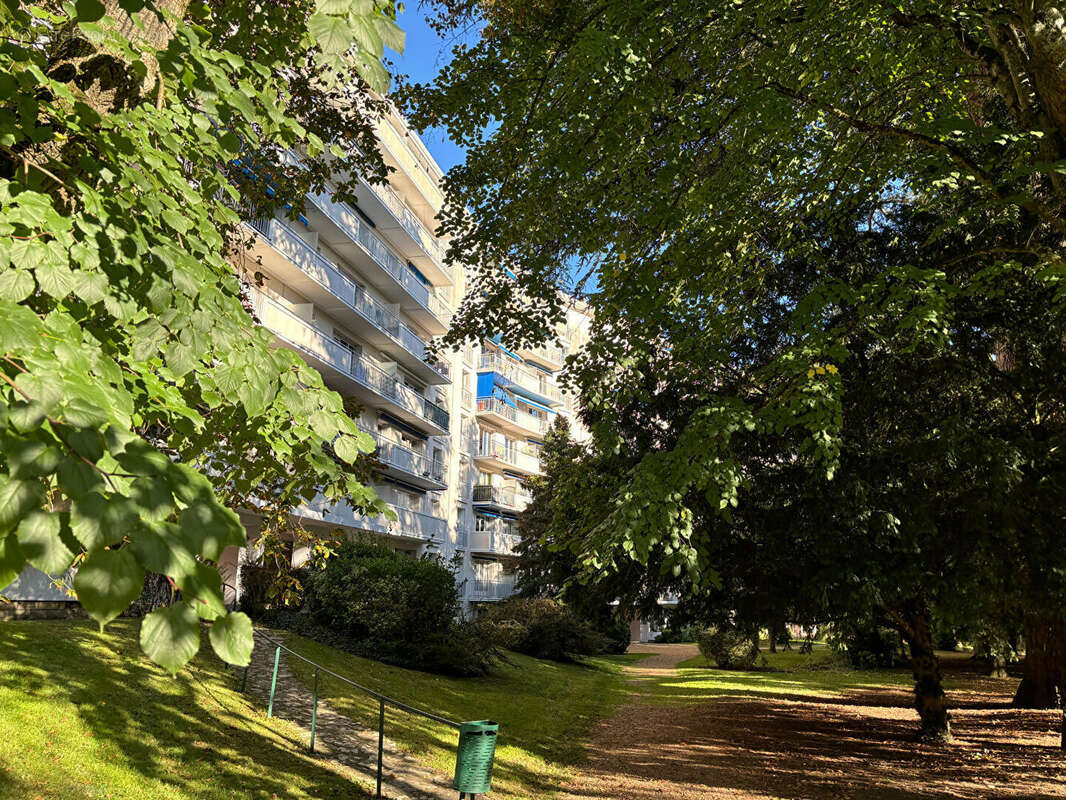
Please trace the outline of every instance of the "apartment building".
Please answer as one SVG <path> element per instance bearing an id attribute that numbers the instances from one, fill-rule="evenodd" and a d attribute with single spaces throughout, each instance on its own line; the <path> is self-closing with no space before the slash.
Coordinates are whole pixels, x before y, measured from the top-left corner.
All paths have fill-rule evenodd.
<path id="1" fill-rule="evenodd" d="M 391 115 L 379 125 L 381 153 L 394 170 L 386 187 L 360 183 L 354 204 L 335 202 L 330 191 L 308 196 L 303 215 L 293 222 L 282 215 L 250 221 L 247 232 L 255 245 L 242 258 L 263 280 L 248 288 L 256 316 L 274 335 L 276 345 L 297 351 L 339 393 L 360 427 L 377 441 L 374 488 L 396 515 L 396 520 L 361 515 L 345 503 L 330 504 L 322 496 L 294 510 L 300 524 L 314 529 L 373 532 L 395 549 L 416 556 L 429 552 L 460 560 L 466 602 L 472 605 L 504 599 L 513 593 L 517 515 L 529 504 L 528 479 L 540 473 L 539 452 L 544 436 L 558 413 L 573 417 L 573 399 L 562 393 L 556 379 L 568 351 L 584 344 L 589 316 L 574 304 L 556 342 L 527 350 L 509 351 L 498 342 L 485 341 L 435 360 L 426 354 L 427 341 L 447 331 L 453 308 L 466 291 L 464 270 L 444 265 L 444 244 L 435 237 L 436 216 L 442 206 L 441 171 L 420 140 L 397 115 Z M 249 547 L 227 549 L 220 562 L 228 601 L 241 594 L 240 566 L 256 560 L 255 540 L 261 522 L 253 510 L 241 510 L 241 517 L 249 532 Z M 30 567 L 1 592 L 13 600 L 67 604 L 73 600 L 47 576 Z M 296 551 L 292 560 L 300 563 L 307 555 Z"/>
<path id="2" fill-rule="evenodd" d="M 531 500 L 525 482 L 540 472 L 539 452 L 544 436 L 557 414 L 573 415 L 573 402 L 563 395 L 556 380 L 570 346 L 583 343 L 588 317 L 575 305 L 556 343 L 513 352 L 490 340 L 434 360 L 426 355 L 427 340 L 446 331 L 453 309 L 465 290 L 465 271 L 443 264 L 444 245 L 433 234 L 443 198 L 439 187 L 442 173 L 424 146 L 398 115 L 384 119 L 378 129 L 383 157 L 394 169 L 388 187 L 360 183 L 354 204 L 334 202 L 329 191 L 307 197 L 304 214 L 294 223 L 280 215 L 248 224 L 256 242 L 248 256 L 265 279 L 251 290 L 254 309 L 261 323 L 274 333 L 277 345 L 298 351 L 342 397 L 361 428 L 378 442 L 374 488 L 396 514 L 396 521 L 359 515 L 344 502 L 331 506 L 322 497 L 295 510 L 302 526 L 373 532 L 399 551 L 416 555 L 431 553 L 461 560 L 465 599 L 470 604 L 497 601 L 513 593 L 517 516 Z M 226 583 L 239 593 L 239 564 L 255 559 L 254 546 L 225 553 L 222 565 Z M 241 514 L 254 543 L 258 522 L 253 512 Z"/>

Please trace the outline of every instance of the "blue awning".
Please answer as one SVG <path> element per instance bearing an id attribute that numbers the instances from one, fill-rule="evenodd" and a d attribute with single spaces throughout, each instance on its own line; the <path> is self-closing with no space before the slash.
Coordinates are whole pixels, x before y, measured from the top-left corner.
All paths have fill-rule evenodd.
<path id="1" fill-rule="evenodd" d="M 538 401 L 530 399 L 523 394 L 523 400 L 529 405 L 541 409 L 550 413 L 551 414 L 557 413 L 550 407 Z"/>
<path id="2" fill-rule="evenodd" d="M 501 516 L 498 514 L 493 512 L 480 510 L 481 509 L 475 509 L 475 516 L 478 517 L 494 518 L 498 518 Z"/>
<path id="3" fill-rule="evenodd" d="M 517 408 L 517 404 L 511 396 L 501 388 L 495 385 L 493 388 L 492 396 L 505 402 L 504 403 L 513 407 Z"/>

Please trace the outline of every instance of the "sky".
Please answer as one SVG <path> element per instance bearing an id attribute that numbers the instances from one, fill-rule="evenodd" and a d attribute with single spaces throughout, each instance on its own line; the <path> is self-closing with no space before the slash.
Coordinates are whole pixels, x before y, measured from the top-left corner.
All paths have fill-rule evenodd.
<path id="1" fill-rule="evenodd" d="M 403 54 L 388 53 L 395 72 L 407 74 L 414 82 L 430 82 L 442 67 L 450 61 L 451 43 L 440 38 L 430 27 L 426 21 L 424 11 L 420 10 L 418 2 L 410 2 L 403 13 L 398 16 L 398 23 L 406 34 L 406 46 Z M 444 129 L 433 128 L 424 132 L 421 138 L 444 172 L 464 159 L 464 152 L 449 140 Z"/>

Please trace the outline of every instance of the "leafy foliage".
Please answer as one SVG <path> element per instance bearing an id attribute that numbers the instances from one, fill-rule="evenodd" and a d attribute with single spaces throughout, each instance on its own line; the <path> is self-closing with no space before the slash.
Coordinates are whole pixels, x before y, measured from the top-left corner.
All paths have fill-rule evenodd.
<path id="1" fill-rule="evenodd" d="M 480 624 L 487 626 L 501 647 L 538 658 L 565 662 L 572 661 L 576 655 L 593 655 L 605 652 L 607 640 L 565 605 L 547 598 L 512 598 L 504 602 L 490 606 L 483 611 L 478 620 Z"/>
<path id="2" fill-rule="evenodd" d="M 243 617 L 225 614 L 215 562 L 226 546 L 245 544 L 245 531 L 232 507 L 289 506 L 321 494 L 372 513 L 384 509 L 350 463 L 373 448 L 317 374 L 292 352 L 271 347 L 271 336 L 254 323 L 231 263 L 250 204 L 233 184 L 234 160 L 261 149 L 294 150 L 316 159 L 335 147 L 310 113 L 319 99 L 289 77 L 312 73 L 324 90 L 341 82 L 384 89 L 381 45 L 403 46 L 389 7 L 367 2 L 296 4 L 272 19 L 271 38 L 253 41 L 245 27 L 227 25 L 250 7 L 240 2 L 212 17 L 210 7 L 183 1 L 0 4 L 0 380 L 0 579 L 9 578 L 27 562 L 55 573 L 80 560 L 75 587 L 86 610 L 103 625 L 137 597 L 145 571 L 165 574 L 182 591 L 187 602 L 147 616 L 140 637 L 146 654 L 173 671 L 196 653 L 200 619 L 215 620 L 221 632 L 210 639 L 221 657 L 246 663 L 250 630 Z"/>
<path id="3" fill-rule="evenodd" d="M 732 669 L 747 670 L 752 668 L 758 655 L 758 647 L 751 632 L 732 626 L 724 625 L 719 627 L 702 630 L 697 634 L 697 644 L 702 655 L 721 669 Z"/>
<path id="4" fill-rule="evenodd" d="M 358 654 L 395 664 L 454 674 L 483 674 L 496 656 L 492 642 L 470 623 L 458 622 L 462 603 L 454 571 L 437 557 L 427 556 L 416 558 L 396 553 L 381 541 L 367 540 L 345 541 L 307 580 L 307 606 L 319 624 L 326 630 L 344 634 L 340 645 Z"/>

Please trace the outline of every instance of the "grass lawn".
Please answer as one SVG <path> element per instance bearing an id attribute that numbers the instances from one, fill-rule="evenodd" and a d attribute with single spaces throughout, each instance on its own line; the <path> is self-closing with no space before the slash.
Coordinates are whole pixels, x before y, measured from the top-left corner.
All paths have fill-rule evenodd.
<path id="1" fill-rule="evenodd" d="M 289 634 L 285 643 L 293 650 L 335 672 L 406 703 L 458 721 L 493 719 L 501 724 L 491 796 L 505 798 L 545 797 L 562 784 L 586 755 L 583 745 L 592 723 L 609 714 L 627 693 L 620 667 L 645 656 L 633 655 L 589 658 L 582 664 L 561 664 L 533 659 L 519 654 L 508 654 L 509 664 L 501 666 L 486 678 L 466 679 L 433 675 L 390 666 L 351 655 L 301 637 Z M 456 732 L 448 727 L 395 710 L 389 710 L 385 734 L 428 765 L 449 773 L 453 770 Z M 320 680 L 320 693 L 335 710 L 376 727 L 377 703 L 327 676 Z M 288 665 L 308 687 L 313 682 L 313 668 L 292 657 Z"/>
<path id="2" fill-rule="evenodd" d="M 214 800 L 224 798 L 351 798 L 365 795 L 353 782 L 357 775 L 341 766 L 306 755 L 305 737 L 285 721 L 270 718 L 237 691 L 236 672 L 226 673 L 206 642 L 194 663 L 174 678 L 142 657 L 137 640 L 138 622 L 118 619 L 101 634 L 93 622 L 60 620 L 0 622 L 0 800 L 72 800 L 104 798 L 139 800 Z"/>

